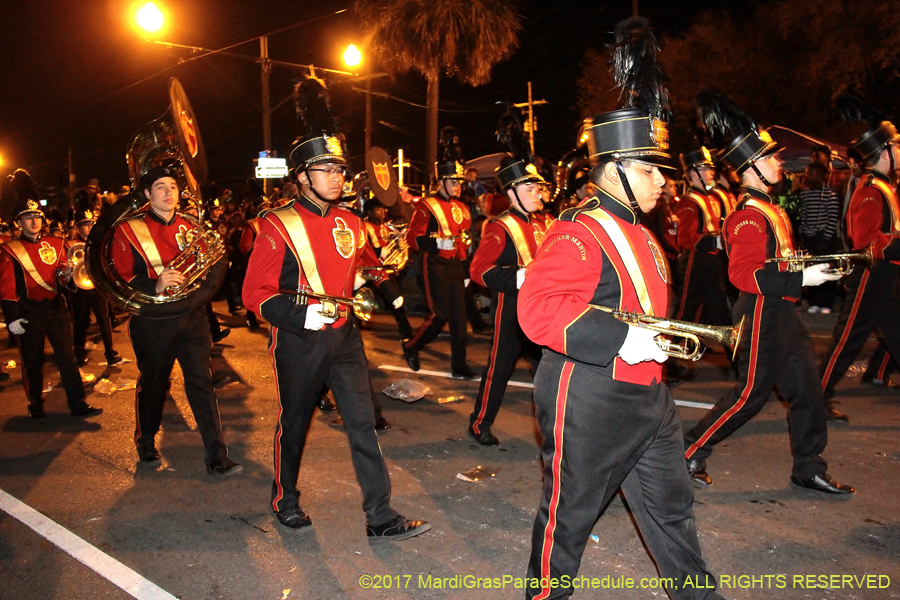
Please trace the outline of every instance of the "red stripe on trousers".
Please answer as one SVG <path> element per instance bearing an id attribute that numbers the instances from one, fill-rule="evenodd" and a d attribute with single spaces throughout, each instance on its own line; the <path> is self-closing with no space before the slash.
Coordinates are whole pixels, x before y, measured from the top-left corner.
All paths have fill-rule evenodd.
<path id="1" fill-rule="evenodd" d="M 822 379 L 822 387 L 824 391 L 834 367 L 835 362 L 846 344 L 846 341 L 852 329 L 859 307 L 861 303 L 870 273 L 867 268 L 861 279 L 860 285 L 857 291 L 856 297 L 845 327 L 841 337 L 829 361 Z"/>
<path id="2" fill-rule="evenodd" d="M 475 433 L 480 434 L 479 426 L 482 422 L 486 411 L 488 398 L 493 379 L 499 342 L 499 334 L 501 327 L 501 316 L 505 294 L 497 294 L 497 304 L 495 312 L 494 336 L 485 383 L 481 400 L 481 409 L 476 419 L 473 424 L 473 429 Z"/>

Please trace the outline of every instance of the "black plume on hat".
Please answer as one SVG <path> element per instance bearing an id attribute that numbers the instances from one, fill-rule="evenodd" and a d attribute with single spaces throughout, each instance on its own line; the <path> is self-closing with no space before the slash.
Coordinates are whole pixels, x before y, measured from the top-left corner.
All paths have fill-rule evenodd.
<path id="1" fill-rule="evenodd" d="M 696 95 L 696 101 L 699 125 L 705 133 L 709 144 L 715 148 L 722 148 L 734 138 L 758 129 L 758 123 L 751 115 L 719 93 L 710 89 L 703 89 Z"/>
<path id="2" fill-rule="evenodd" d="M 646 18 L 633 17 L 618 23 L 615 29 L 615 41 L 612 63 L 616 87 L 620 88 L 620 98 L 625 100 L 623 108 L 640 108 L 652 117 L 668 122 L 671 116 L 668 91 L 665 86 L 665 79 L 658 61 L 660 48 Z"/>
<path id="3" fill-rule="evenodd" d="M 841 120 L 845 122 L 862 122 L 876 128 L 885 118 L 881 111 L 869 105 L 861 98 L 855 94 L 849 92 L 845 92 L 838 97 L 835 102 L 836 109 Z"/>
<path id="4" fill-rule="evenodd" d="M 448 162 L 454 162 L 465 163 L 458 136 L 455 130 L 452 126 L 446 126 L 441 130 L 439 143 L 442 150 L 441 155 L 443 161 Z"/>
<path id="5" fill-rule="evenodd" d="M 18 168 L 8 177 L 14 192 L 16 200 L 20 202 L 31 199 L 37 201 L 39 198 L 35 183 L 28 172 L 24 169 Z"/>
<path id="6" fill-rule="evenodd" d="M 309 134 L 320 134 L 337 135 L 339 131 L 330 110 L 327 89 L 322 81 L 313 77 L 307 77 L 295 86 L 293 95 L 296 113 L 302 127 L 301 136 Z"/>
<path id="7" fill-rule="evenodd" d="M 505 104 L 506 110 L 499 119 L 496 132 L 498 141 L 505 145 L 507 145 L 511 154 L 522 159 L 527 163 L 532 162 L 532 156 L 530 144 L 526 137 L 522 126 L 517 116 L 513 110 L 512 105 L 507 102 L 498 102 L 498 104 Z"/>

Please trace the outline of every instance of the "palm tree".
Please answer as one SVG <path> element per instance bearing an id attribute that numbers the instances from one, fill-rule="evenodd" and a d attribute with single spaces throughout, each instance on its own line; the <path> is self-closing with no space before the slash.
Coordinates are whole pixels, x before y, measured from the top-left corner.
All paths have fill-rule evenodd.
<path id="1" fill-rule="evenodd" d="M 512 0 L 356 0 L 354 8 L 365 31 L 367 48 L 391 75 L 416 70 L 427 79 L 426 141 L 426 169 L 436 161 L 438 129 L 439 82 L 441 74 L 455 75 L 460 82 L 475 86 L 489 82 L 493 65 L 511 55 L 518 45 L 518 33 L 522 26 Z"/>

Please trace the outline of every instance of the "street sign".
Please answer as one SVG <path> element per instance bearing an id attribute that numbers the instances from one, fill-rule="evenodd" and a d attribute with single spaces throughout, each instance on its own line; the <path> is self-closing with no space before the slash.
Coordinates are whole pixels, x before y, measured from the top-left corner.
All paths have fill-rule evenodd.
<path id="1" fill-rule="evenodd" d="M 288 176 L 288 169 L 285 158 L 261 157 L 256 161 L 257 165 L 255 168 L 255 177 L 259 179 L 268 178 L 280 178 Z"/>

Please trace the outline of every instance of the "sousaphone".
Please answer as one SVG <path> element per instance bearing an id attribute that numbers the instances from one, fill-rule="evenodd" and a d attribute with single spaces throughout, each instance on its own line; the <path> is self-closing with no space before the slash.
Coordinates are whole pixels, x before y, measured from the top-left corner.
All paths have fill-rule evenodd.
<path id="1" fill-rule="evenodd" d="M 85 246 L 85 263 L 90 279 L 107 300 L 130 313 L 152 319 L 172 318 L 190 313 L 210 302 L 224 282 L 227 266 L 224 243 L 217 234 L 206 227 L 200 187 L 207 179 L 206 156 L 197 121 L 183 88 L 176 78 L 169 81 L 170 106 L 164 115 L 139 129 L 130 142 L 126 156 L 133 191 L 104 211 L 92 229 Z M 178 214 L 192 223 L 192 229 L 184 234 L 182 252 L 166 267 L 176 268 L 185 275 L 185 283 L 176 289 L 167 289 L 161 294 L 150 294 L 129 285 L 118 273 L 111 253 L 113 232 L 116 224 L 135 217 L 147 207 L 148 201 L 138 188 L 141 178 L 151 169 L 158 166 L 173 167 L 179 174 L 178 183 L 182 198 L 196 208 L 198 217 L 185 213 Z"/>

